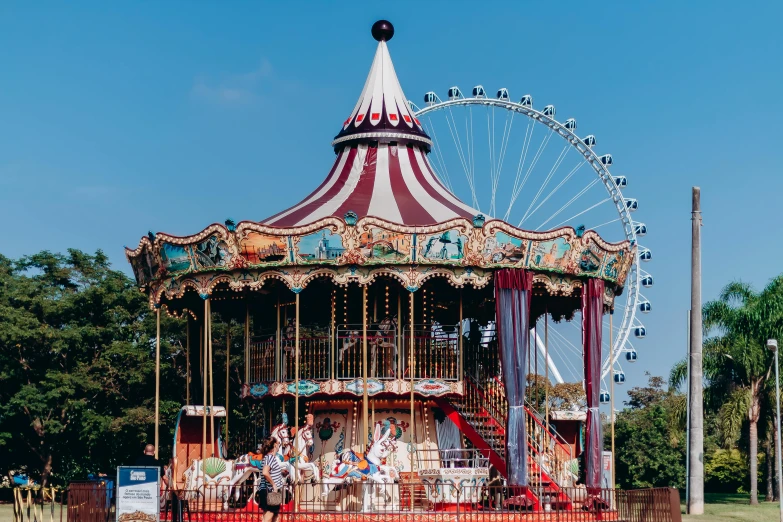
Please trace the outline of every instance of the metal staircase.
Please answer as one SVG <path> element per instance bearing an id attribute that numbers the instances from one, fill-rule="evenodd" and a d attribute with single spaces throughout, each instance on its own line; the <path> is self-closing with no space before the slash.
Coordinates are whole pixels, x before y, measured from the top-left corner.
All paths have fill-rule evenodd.
<path id="1" fill-rule="evenodd" d="M 508 477 L 505 460 L 505 422 L 507 407 L 503 386 L 497 378 L 487 379 L 482 385 L 471 377 L 465 376 L 465 394 L 460 397 L 437 400 L 438 404 L 474 446 L 484 454 L 503 477 Z M 562 488 L 573 486 L 576 477 L 571 471 L 573 456 L 570 446 L 546 429 L 545 422 L 533 409 L 526 405 L 527 440 L 528 446 L 529 486 L 526 495 L 537 509 L 542 503 L 557 504 L 562 508 L 569 509 L 572 503 Z"/>

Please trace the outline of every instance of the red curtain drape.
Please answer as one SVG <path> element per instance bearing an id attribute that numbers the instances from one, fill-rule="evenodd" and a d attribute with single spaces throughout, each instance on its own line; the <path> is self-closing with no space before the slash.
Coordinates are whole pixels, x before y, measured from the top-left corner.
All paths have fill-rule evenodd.
<path id="1" fill-rule="evenodd" d="M 589 491 L 601 488 L 601 465 L 603 444 L 601 430 L 601 422 L 599 409 L 600 379 L 602 355 L 602 326 L 604 281 L 599 279 L 590 279 L 584 283 L 582 295 L 582 332 L 584 375 L 587 404 L 587 416 L 585 430 L 585 460 L 586 475 L 585 484 Z"/>
<path id="2" fill-rule="evenodd" d="M 532 274 L 523 269 L 504 269 L 495 272 L 496 318 L 497 335 L 501 362 L 501 372 L 508 405 L 508 413 L 506 421 L 506 460 L 508 476 L 508 485 L 513 486 L 528 486 L 528 459 L 524 404 L 526 388 L 527 357 L 530 337 L 529 332 L 530 301 L 532 296 Z"/>

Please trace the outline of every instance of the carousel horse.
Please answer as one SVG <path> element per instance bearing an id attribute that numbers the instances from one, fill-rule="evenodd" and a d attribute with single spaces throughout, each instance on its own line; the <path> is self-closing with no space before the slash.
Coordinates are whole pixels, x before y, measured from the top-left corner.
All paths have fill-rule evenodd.
<path id="1" fill-rule="evenodd" d="M 358 331 L 350 331 L 347 338 L 344 341 L 342 346 L 338 350 L 338 362 L 342 363 L 345 352 L 354 347 L 358 345 L 362 338 Z"/>
<path id="2" fill-rule="evenodd" d="M 203 460 L 193 459 L 189 468 L 184 472 L 185 486 L 184 500 L 194 501 L 203 499 L 204 502 L 216 504 L 221 503 L 224 510 L 228 508 L 228 501 L 232 491 L 258 469 L 244 468 L 240 471 L 235 468 L 235 461 L 222 459 L 215 457 L 209 457 Z"/>
<path id="3" fill-rule="evenodd" d="M 370 511 L 372 507 L 372 494 L 374 489 L 377 497 L 382 492 L 385 503 L 394 500 L 383 487 L 393 483 L 398 476 L 397 470 L 392 466 L 382 464 L 388 455 L 396 450 L 396 439 L 391 436 L 391 430 L 389 425 L 382 427 L 380 423 L 375 426 L 373 441 L 365 454 L 357 453 L 351 449 L 347 449 L 340 453 L 332 465 L 329 477 L 323 479 L 326 486 L 324 493 L 333 487 L 358 483 L 362 484 L 366 481 L 372 482 L 374 488 L 363 487 L 362 504 L 363 511 Z"/>
<path id="4" fill-rule="evenodd" d="M 234 486 L 233 491 L 235 500 L 238 501 L 241 493 L 241 488 L 237 487 L 252 476 L 253 484 L 253 492 L 257 489 L 261 482 L 262 478 L 263 459 L 264 454 L 251 452 L 238 457 L 234 463 L 234 476 L 235 480 L 239 476 L 245 476 L 234 481 Z"/>
<path id="5" fill-rule="evenodd" d="M 277 440 L 280 444 L 277 455 L 282 467 L 287 473 L 290 481 L 296 484 L 303 482 L 305 472 L 309 471 L 312 476 L 312 481 L 319 482 L 321 478 L 320 471 L 316 463 L 310 462 L 314 441 L 312 433 L 313 417 L 312 413 L 307 415 L 305 424 L 296 432 L 292 441 L 290 435 L 291 431 L 287 424 L 287 415 L 282 413 L 281 418 L 282 422 L 273 429 L 271 436 Z"/>
<path id="6" fill-rule="evenodd" d="M 375 338 L 372 343 L 372 362 L 371 375 L 376 376 L 377 352 L 379 348 L 382 354 L 382 359 L 385 364 L 383 369 L 385 373 L 384 377 L 392 377 L 396 374 L 397 358 L 397 346 L 396 342 L 397 322 L 396 316 L 392 317 L 387 316 L 379 323 Z"/>

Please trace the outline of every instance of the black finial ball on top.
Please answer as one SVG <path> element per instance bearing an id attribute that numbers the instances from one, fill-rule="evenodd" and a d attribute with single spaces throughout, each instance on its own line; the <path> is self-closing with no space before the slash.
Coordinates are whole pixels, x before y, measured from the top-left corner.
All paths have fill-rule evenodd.
<path id="1" fill-rule="evenodd" d="M 384 20 L 379 20 L 373 24 L 371 31 L 373 36 L 375 40 L 379 41 L 387 41 L 391 40 L 394 34 L 394 28 L 390 21 Z"/>

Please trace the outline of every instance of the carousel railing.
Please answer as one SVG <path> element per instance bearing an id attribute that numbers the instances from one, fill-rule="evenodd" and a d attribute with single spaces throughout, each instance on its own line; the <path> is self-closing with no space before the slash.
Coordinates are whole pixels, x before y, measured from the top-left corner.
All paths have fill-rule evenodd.
<path id="1" fill-rule="evenodd" d="M 572 447 L 558 434 L 549 429 L 532 406 L 527 402 L 525 407 L 527 435 L 529 447 L 533 450 L 537 464 L 561 485 L 568 486 L 575 483 L 578 473 Z M 507 404 L 504 387 L 499 378 L 495 377 L 482 384 L 474 383 L 483 393 L 488 403 L 487 408 L 499 422 L 505 423 L 507 412 Z"/>
<path id="2" fill-rule="evenodd" d="M 415 379 L 422 379 L 461 380 L 461 368 L 459 330 L 458 325 L 413 325 L 412 348 L 413 352 L 411 354 L 411 327 L 405 327 L 403 333 L 403 346 L 402 361 L 405 369 L 403 379 L 411 379 L 411 370 Z"/>
<path id="3" fill-rule="evenodd" d="M 460 449 L 428 449 L 418 449 L 416 453 L 417 461 L 417 468 L 422 469 L 463 468 L 489 468 L 489 457 L 477 449 L 472 448 Z"/>
<path id="4" fill-rule="evenodd" d="M 401 329 L 372 326 L 367 329 L 367 377 L 375 379 L 438 379 L 451 381 L 460 379 L 462 361 L 460 357 L 459 331 L 456 325 L 414 325 L 412 337 L 410 326 Z M 330 328 L 301 326 L 299 345 L 299 379 L 322 380 L 351 380 L 363 377 L 363 324 L 345 324 Z M 290 331 L 281 333 L 269 332 L 253 337 L 250 344 L 250 382 L 292 381 L 296 379 L 296 340 Z"/>
<path id="5" fill-rule="evenodd" d="M 565 488 L 564 495 L 546 494 L 539 497 L 530 496 L 529 489 L 504 485 L 483 477 L 469 482 L 432 482 L 422 479 L 387 482 L 360 481 L 336 487 L 334 483 L 310 482 L 284 486 L 286 502 L 279 509 L 285 519 L 311 520 L 314 515 L 329 515 L 347 521 L 346 515 L 375 515 L 372 520 L 424 521 L 456 520 L 465 517 L 473 522 L 502 520 L 517 519 L 522 521 L 533 515 L 563 522 L 614 521 L 625 520 L 659 522 L 680 522 L 677 491 L 665 488 L 628 492 L 605 488 L 588 491 L 583 487 Z M 205 501 L 202 490 L 180 491 L 177 496 L 169 495 L 161 512 L 161 520 L 210 520 L 233 521 L 262 520 L 263 511 L 259 504 L 259 489 L 249 484 L 235 486 L 219 485 L 209 489 L 210 501 Z"/>

